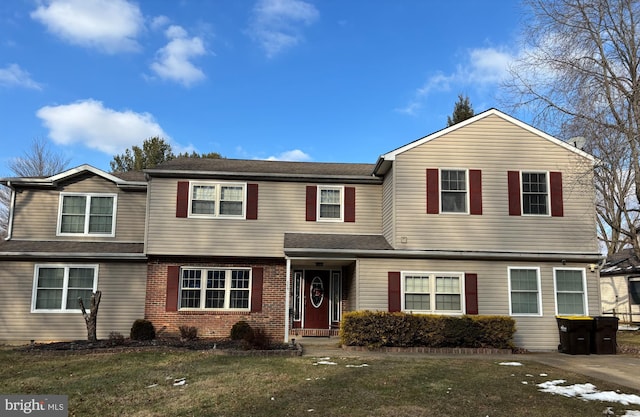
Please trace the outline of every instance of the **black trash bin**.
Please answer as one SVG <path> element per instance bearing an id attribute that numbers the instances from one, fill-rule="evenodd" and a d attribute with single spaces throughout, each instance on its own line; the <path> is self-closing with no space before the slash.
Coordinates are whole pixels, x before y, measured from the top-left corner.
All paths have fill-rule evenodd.
<path id="1" fill-rule="evenodd" d="M 599 354 L 616 354 L 617 348 L 617 341 L 616 336 L 618 328 L 618 323 L 619 319 L 615 317 L 598 316 L 600 317 L 594 317 L 592 333 L 591 348 L 592 353 Z"/>
<path id="2" fill-rule="evenodd" d="M 560 352 L 575 355 L 589 355 L 591 352 L 591 334 L 593 326 L 593 318 L 582 316 L 557 316 L 557 323 L 559 331 L 560 340 L 560 344 L 558 348 Z"/>

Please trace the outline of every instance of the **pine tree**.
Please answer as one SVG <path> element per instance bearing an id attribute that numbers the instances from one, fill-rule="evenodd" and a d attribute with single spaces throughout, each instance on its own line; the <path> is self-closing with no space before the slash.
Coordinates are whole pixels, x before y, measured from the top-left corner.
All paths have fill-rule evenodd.
<path id="1" fill-rule="evenodd" d="M 451 126 L 474 116 L 474 111 L 470 102 L 468 96 L 463 96 L 463 94 L 458 94 L 458 100 L 455 104 L 452 116 L 448 116 L 447 121 L 447 127 Z"/>

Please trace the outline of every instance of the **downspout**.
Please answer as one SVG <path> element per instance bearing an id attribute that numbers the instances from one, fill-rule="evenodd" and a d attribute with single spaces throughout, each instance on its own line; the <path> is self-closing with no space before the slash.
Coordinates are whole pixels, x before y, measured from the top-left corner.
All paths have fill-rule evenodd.
<path id="1" fill-rule="evenodd" d="M 289 342 L 290 310 L 290 283 L 291 265 L 291 261 L 288 257 L 286 260 L 286 275 L 285 298 L 285 327 L 284 342 L 287 343 Z"/>
<path id="2" fill-rule="evenodd" d="M 15 196 L 16 192 L 14 187 L 11 185 L 11 181 L 7 181 L 7 185 L 10 189 L 11 190 L 11 194 L 9 212 L 9 216 L 7 226 L 7 235 L 5 238 L 6 241 L 10 240 L 12 236 L 13 215 L 15 206 Z"/>

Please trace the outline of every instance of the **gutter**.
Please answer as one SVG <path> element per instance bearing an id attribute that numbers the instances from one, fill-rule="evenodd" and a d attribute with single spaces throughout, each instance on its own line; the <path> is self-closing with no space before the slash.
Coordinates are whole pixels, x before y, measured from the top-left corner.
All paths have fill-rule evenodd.
<path id="1" fill-rule="evenodd" d="M 330 183 L 339 182 L 349 184 L 360 184 L 364 183 L 377 184 L 382 184 L 382 178 L 374 176 L 348 175 L 289 174 L 281 173 L 238 172 L 220 171 L 199 171 L 177 170 L 145 170 L 145 173 L 150 177 L 179 178 L 219 178 L 239 180 L 245 180 L 249 179 L 256 180 L 275 181 L 298 182 L 308 182 L 312 181 L 322 183 Z"/>
<path id="2" fill-rule="evenodd" d="M 58 258 L 81 259 L 121 259 L 126 261 L 137 260 L 147 260 L 146 254 L 134 253 L 89 253 L 67 252 L 0 252 L 0 257 L 29 258 Z"/>
<path id="3" fill-rule="evenodd" d="M 12 186 L 11 181 L 7 181 L 7 187 L 9 187 L 11 191 L 10 203 L 9 210 L 9 216 L 7 224 L 7 235 L 5 238 L 6 241 L 10 240 L 12 236 L 13 222 L 13 215 L 15 207 L 15 202 L 16 198 L 15 196 L 16 192 L 14 187 Z"/>

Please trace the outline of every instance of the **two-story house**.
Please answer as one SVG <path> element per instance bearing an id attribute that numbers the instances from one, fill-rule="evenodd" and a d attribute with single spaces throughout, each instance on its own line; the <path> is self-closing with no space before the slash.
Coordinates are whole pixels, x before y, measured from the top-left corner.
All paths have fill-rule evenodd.
<path id="1" fill-rule="evenodd" d="M 100 288 L 104 295 L 98 321 L 99 338 L 115 330 L 126 334 L 133 320 L 145 316 L 159 329 L 174 334 L 181 325 L 197 326 L 200 336 L 225 337 L 235 322 L 245 320 L 281 341 L 296 335 L 336 335 L 344 311 L 365 310 L 402 311 L 423 314 L 474 314 L 511 316 L 517 321 L 516 345 L 533 350 L 551 350 L 559 345 L 555 315 L 599 315 L 598 273 L 596 265 L 600 259 L 595 228 L 593 156 L 494 109 L 381 155 L 375 164 L 317 163 L 178 158 L 146 171 L 145 181 L 132 181 L 85 166 L 45 179 L 3 179 L 13 191 L 11 235 L 0 247 L 0 299 L 12 307 L 0 313 L 5 329 L 0 330 L 2 339 L 38 340 L 83 337 L 83 322 L 71 300 L 80 292 Z M 93 268 L 93 280 L 72 278 Z M 104 224 L 103 211 L 110 212 L 111 232 Z M 73 195 L 85 197 L 83 211 L 81 201 L 66 201 Z M 106 201 L 92 201 L 112 196 L 111 212 Z M 140 196 L 146 196 L 146 204 L 138 205 Z M 114 257 L 106 246 L 116 245 Z"/>

